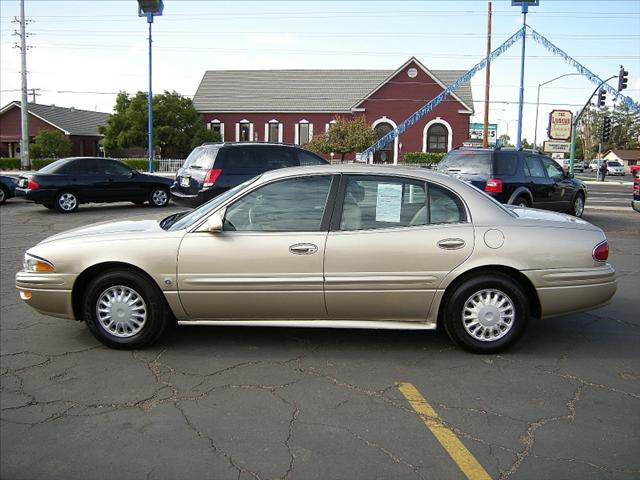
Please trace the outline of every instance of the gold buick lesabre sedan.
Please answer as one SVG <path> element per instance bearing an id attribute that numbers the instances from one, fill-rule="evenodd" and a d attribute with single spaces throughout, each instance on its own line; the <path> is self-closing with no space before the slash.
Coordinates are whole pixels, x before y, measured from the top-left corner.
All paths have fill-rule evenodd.
<path id="1" fill-rule="evenodd" d="M 142 348 L 157 340 L 171 321 L 184 325 L 217 325 L 323 327 L 429 330 L 442 324 L 455 343 L 474 352 L 496 352 L 512 344 L 523 334 L 529 318 L 544 318 L 592 309 L 609 303 L 616 290 L 615 269 L 607 263 L 608 243 L 602 230 L 583 220 L 565 214 L 503 206 L 470 184 L 426 169 L 361 165 L 328 165 L 274 170 L 248 181 L 192 211 L 174 214 L 162 219 L 132 219 L 83 227 L 49 237 L 25 253 L 23 270 L 16 274 L 16 284 L 22 299 L 41 314 L 84 321 L 95 337 L 108 346 L 125 349 Z"/>

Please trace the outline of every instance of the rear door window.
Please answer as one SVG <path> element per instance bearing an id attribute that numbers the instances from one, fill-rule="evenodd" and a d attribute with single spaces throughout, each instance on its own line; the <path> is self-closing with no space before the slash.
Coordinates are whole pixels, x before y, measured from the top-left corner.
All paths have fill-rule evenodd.
<path id="1" fill-rule="evenodd" d="M 261 171 L 260 164 L 260 160 L 255 154 L 254 148 L 241 146 L 237 147 L 231 147 L 223 149 L 220 154 L 220 160 L 217 162 L 216 167 L 232 171 L 244 171 L 249 170 L 257 173 Z"/>
<path id="2" fill-rule="evenodd" d="M 299 166 L 299 162 L 294 153 L 293 149 L 268 146 L 256 147 L 253 148 L 255 156 L 261 166 L 261 171 L 271 170 L 288 167 Z"/>
<path id="3" fill-rule="evenodd" d="M 539 178 L 544 178 L 545 174 L 543 166 L 538 157 L 533 155 L 527 155 L 525 158 L 525 162 L 526 172 L 529 176 Z"/>

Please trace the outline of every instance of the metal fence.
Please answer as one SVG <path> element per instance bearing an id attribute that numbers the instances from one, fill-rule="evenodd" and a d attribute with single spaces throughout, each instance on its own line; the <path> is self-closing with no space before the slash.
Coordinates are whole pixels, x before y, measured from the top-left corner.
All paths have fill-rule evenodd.
<path id="1" fill-rule="evenodd" d="M 175 173 L 181 167 L 184 162 L 184 159 L 167 159 L 163 158 L 158 160 L 159 163 L 157 171 L 160 172 Z"/>

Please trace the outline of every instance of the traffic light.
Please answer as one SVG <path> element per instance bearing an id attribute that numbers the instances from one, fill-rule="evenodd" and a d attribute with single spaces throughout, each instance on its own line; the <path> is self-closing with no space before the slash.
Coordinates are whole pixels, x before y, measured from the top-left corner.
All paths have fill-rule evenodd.
<path id="1" fill-rule="evenodd" d="M 628 71 L 624 70 L 624 68 L 621 64 L 618 79 L 618 91 L 621 91 L 627 88 L 628 78 Z"/>
<path id="2" fill-rule="evenodd" d="M 611 118 L 607 116 L 605 116 L 604 118 L 603 116 L 602 129 L 602 143 L 606 143 L 609 141 L 611 130 Z"/>
<path id="3" fill-rule="evenodd" d="M 600 89 L 598 93 L 597 102 L 597 108 L 601 108 L 605 106 L 606 96 L 606 90 L 602 89 Z"/>

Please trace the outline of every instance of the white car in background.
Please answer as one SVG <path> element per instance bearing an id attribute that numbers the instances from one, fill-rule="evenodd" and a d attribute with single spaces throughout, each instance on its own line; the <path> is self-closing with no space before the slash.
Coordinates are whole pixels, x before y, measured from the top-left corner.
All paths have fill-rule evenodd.
<path id="1" fill-rule="evenodd" d="M 619 162 L 615 160 L 608 160 L 607 163 L 607 175 L 616 175 L 625 176 L 626 173 L 623 165 Z"/>

